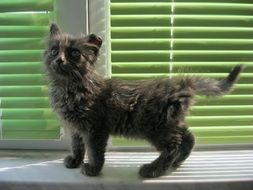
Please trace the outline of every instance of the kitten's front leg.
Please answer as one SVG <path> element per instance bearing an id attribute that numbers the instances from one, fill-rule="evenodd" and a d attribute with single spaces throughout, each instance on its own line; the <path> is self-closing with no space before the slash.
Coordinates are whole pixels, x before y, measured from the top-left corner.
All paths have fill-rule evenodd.
<path id="1" fill-rule="evenodd" d="M 87 149 L 88 157 L 88 163 L 83 163 L 81 167 L 81 172 L 89 176 L 97 176 L 100 172 L 101 171 L 104 164 L 105 159 L 104 156 L 107 143 L 107 142 L 109 135 L 100 131 L 99 134 L 93 134 L 91 137 L 90 135 L 87 144 L 88 151 Z"/>
<path id="2" fill-rule="evenodd" d="M 83 139 L 79 134 L 72 134 L 71 138 L 72 146 L 71 145 L 72 150 L 72 154 L 67 156 L 64 160 L 64 165 L 68 168 L 76 168 L 80 166 L 83 161 L 85 153 L 85 149 Z"/>

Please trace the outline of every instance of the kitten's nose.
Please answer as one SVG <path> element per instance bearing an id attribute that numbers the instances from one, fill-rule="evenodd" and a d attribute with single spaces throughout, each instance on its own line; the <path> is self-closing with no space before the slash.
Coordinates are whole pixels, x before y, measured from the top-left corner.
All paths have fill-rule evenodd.
<path id="1" fill-rule="evenodd" d="M 100 47 L 102 43 L 102 38 L 94 34 L 90 34 L 89 37 L 88 42 L 94 44 L 98 45 Z"/>
<path id="2" fill-rule="evenodd" d="M 62 54 L 61 56 L 57 58 L 56 62 L 58 65 L 63 64 L 64 64 L 65 60 L 64 56 Z"/>
<path id="3" fill-rule="evenodd" d="M 63 63 L 63 60 L 60 58 L 56 60 L 56 63 L 59 65 Z"/>

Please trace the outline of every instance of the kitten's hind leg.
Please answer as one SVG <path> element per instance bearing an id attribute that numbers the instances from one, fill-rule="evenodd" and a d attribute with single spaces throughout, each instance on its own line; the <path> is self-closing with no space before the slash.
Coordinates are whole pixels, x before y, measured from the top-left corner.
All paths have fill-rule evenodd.
<path id="1" fill-rule="evenodd" d="M 173 164 L 173 168 L 174 166 L 175 168 L 180 166 L 184 160 L 186 160 L 190 154 L 194 146 L 195 142 L 195 140 L 193 134 L 187 129 L 186 129 L 182 136 L 182 142 L 180 146 L 180 154 L 178 158 L 177 158 Z"/>
<path id="2" fill-rule="evenodd" d="M 64 160 L 64 165 L 68 168 L 76 168 L 80 166 L 83 161 L 85 152 L 85 149 L 83 139 L 79 134 L 72 134 L 71 138 L 71 142 L 72 154 L 67 156 Z"/>
<path id="3" fill-rule="evenodd" d="M 158 177 L 164 174 L 167 169 L 172 168 L 172 166 L 175 161 L 180 155 L 180 148 L 182 140 L 181 132 L 177 130 L 169 130 L 168 128 L 168 131 L 162 131 L 164 132 L 158 134 L 154 134 L 149 140 L 157 149 L 157 150 L 161 152 L 158 158 L 149 164 L 144 164 L 140 169 L 139 173 L 141 177 L 149 178 Z"/>

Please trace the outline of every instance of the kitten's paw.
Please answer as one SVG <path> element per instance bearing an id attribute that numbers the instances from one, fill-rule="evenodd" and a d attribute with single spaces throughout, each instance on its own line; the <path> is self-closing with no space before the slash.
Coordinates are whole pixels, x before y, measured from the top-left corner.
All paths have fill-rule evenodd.
<path id="1" fill-rule="evenodd" d="M 68 168 L 77 168 L 81 165 L 82 161 L 83 160 L 75 158 L 71 155 L 67 155 L 69 156 L 65 157 L 64 162 L 65 167 Z"/>
<path id="2" fill-rule="evenodd" d="M 145 164 L 143 165 L 142 165 L 139 171 L 140 176 L 146 178 L 152 178 L 161 176 L 164 172 L 164 171 L 158 168 L 157 167 L 157 166 L 150 164 Z"/>
<path id="3" fill-rule="evenodd" d="M 86 174 L 86 175 L 91 177 L 96 176 L 98 176 L 100 172 L 100 171 L 101 170 L 96 167 L 90 165 L 90 164 L 85 163 L 83 164 L 82 164 L 81 168 L 81 172 L 82 174 Z"/>

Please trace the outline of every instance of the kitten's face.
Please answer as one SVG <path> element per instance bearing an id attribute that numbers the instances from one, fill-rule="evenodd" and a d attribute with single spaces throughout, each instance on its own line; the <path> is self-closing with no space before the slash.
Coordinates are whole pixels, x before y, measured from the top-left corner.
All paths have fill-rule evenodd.
<path id="1" fill-rule="evenodd" d="M 45 66 L 47 71 L 52 75 L 60 77 L 80 77 L 94 69 L 94 64 L 97 59 L 98 53 L 102 43 L 102 39 L 94 34 L 91 34 L 83 38 L 73 38 L 70 36 L 61 33 L 56 24 L 52 24 L 50 30 L 50 35 L 47 49 L 44 54 L 45 60 Z"/>

